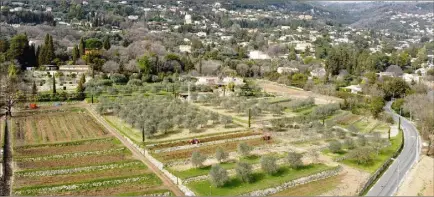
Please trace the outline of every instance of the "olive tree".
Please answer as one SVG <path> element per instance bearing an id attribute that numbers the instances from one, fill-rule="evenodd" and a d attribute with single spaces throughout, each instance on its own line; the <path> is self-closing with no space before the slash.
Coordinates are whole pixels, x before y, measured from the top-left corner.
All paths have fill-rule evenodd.
<path id="1" fill-rule="evenodd" d="M 264 155 L 266 156 L 262 156 L 261 161 L 261 169 L 266 173 L 270 175 L 272 175 L 278 172 L 279 168 L 277 164 L 276 163 L 277 159 L 275 157 L 271 156 Z"/>
<path id="2" fill-rule="evenodd" d="M 192 161 L 193 166 L 197 167 L 201 167 L 203 164 L 203 163 L 206 159 L 206 157 L 199 152 L 198 151 L 194 151 L 192 154 L 191 159 L 191 163 Z"/>
<path id="3" fill-rule="evenodd" d="M 359 164 L 365 164 L 373 161 L 373 155 L 372 157 L 373 150 L 371 147 L 365 146 L 364 147 L 360 147 L 350 152 L 349 157 L 353 159 Z"/>
<path id="4" fill-rule="evenodd" d="M 244 156 L 244 157 L 249 155 L 253 148 L 251 147 L 247 144 L 243 142 L 241 143 L 239 143 L 237 147 L 237 150 L 240 155 Z"/>
<path id="5" fill-rule="evenodd" d="M 225 185 L 229 179 L 228 174 L 226 169 L 222 168 L 219 164 L 216 164 L 212 166 L 210 172 L 209 171 L 209 176 L 211 183 L 212 184 L 217 187 L 221 187 Z"/>
<path id="6" fill-rule="evenodd" d="M 228 156 L 228 152 L 227 154 L 222 147 L 218 147 L 215 154 L 216 159 L 220 162 L 222 162 L 222 161 L 227 159 L 229 155 Z"/>
<path id="7" fill-rule="evenodd" d="M 289 152 L 286 158 L 291 167 L 297 169 L 295 168 L 299 168 L 299 167 L 303 166 L 302 158 L 303 156 L 302 154 L 294 152 Z"/>
<path id="8" fill-rule="evenodd" d="M 238 162 L 236 167 L 235 170 L 237 175 L 243 182 L 248 183 L 252 182 L 253 181 L 252 170 L 252 166 L 250 164 L 242 162 Z"/>
<path id="9" fill-rule="evenodd" d="M 329 143 L 329 150 L 333 153 L 338 153 L 342 151 L 342 146 L 341 142 L 340 142 L 336 140 L 335 140 Z"/>

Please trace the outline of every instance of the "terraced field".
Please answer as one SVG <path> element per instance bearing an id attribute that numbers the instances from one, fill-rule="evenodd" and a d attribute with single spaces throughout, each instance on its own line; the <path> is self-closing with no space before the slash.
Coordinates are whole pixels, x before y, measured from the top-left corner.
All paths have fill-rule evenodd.
<path id="1" fill-rule="evenodd" d="M 27 114 L 14 118 L 13 122 L 18 125 L 13 128 L 14 136 L 14 158 L 15 164 L 14 174 L 13 195 L 52 195 L 57 196 L 72 195 L 76 196 L 81 195 L 87 196 L 92 195 L 102 196 L 113 195 L 149 195 L 153 194 L 168 195 L 172 194 L 162 183 L 160 179 L 142 162 L 133 157 L 132 153 L 117 139 L 109 134 L 83 110 L 74 111 L 52 112 L 41 114 Z M 49 138 L 33 138 L 33 134 L 43 134 Z M 58 124 L 60 120 L 64 124 Z"/>
<path id="2" fill-rule="evenodd" d="M 65 142 L 82 139 L 97 138 L 107 136 L 108 134 L 100 125 L 93 121 L 89 114 L 83 110 L 80 109 L 76 110 L 66 110 L 68 111 L 58 110 L 45 111 L 41 113 L 32 114 L 28 113 L 21 113 L 14 117 L 11 125 L 14 131 L 15 143 L 16 146 L 35 144 Z"/>

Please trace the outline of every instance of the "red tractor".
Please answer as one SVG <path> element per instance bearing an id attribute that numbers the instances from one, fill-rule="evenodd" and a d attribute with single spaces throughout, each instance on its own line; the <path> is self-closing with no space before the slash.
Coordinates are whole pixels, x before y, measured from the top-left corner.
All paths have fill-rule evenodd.
<path id="1" fill-rule="evenodd" d="M 271 140 L 271 134 L 269 133 L 264 133 L 262 137 L 264 141 L 268 141 Z"/>
<path id="2" fill-rule="evenodd" d="M 191 145 L 192 144 L 199 144 L 200 142 L 200 140 L 196 138 L 193 139 L 189 141 Z"/>

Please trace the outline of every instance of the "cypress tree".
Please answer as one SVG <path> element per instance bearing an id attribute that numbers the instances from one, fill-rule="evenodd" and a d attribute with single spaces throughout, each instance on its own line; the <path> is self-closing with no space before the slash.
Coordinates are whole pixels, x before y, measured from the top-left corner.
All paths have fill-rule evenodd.
<path id="1" fill-rule="evenodd" d="M 106 36 L 104 40 L 103 45 L 104 49 L 109 50 L 111 47 L 110 41 L 108 36 Z"/>
<path id="2" fill-rule="evenodd" d="M 55 76 L 54 73 L 52 77 L 53 79 L 53 89 L 52 93 L 55 94 L 56 94 L 56 83 Z"/>
<path id="3" fill-rule="evenodd" d="M 40 66 L 39 57 L 41 51 L 41 47 L 39 45 L 36 49 L 35 56 L 35 61 L 37 65 L 35 66 Z"/>
<path id="4" fill-rule="evenodd" d="M 36 95 L 37 93 L 37 87 L 35 81 L 33 81 L 32 90 L 32 95 Z"/>
<path id="5" fill-rule="evenodd" d="M 40 47 L 40 51 L 38 57 L 38 61 L 40 66 L 44 65 L 48 63 L 46 53 L 47 55 L 46 45 L 42 45 L 44 46 Z"/>
<path id="6" fill-rule="evenodd" d="M 75 64 L 76 60 L 80 57 L 80 54 L 79 49 L 77 45 L 74 45 L 74 47 L 72 53 L 72 59 Z"/>
<path id="7" fill-rule="evenodd" d="M 54 46 L 52 38 L 52 36 L 48 35 L 48 43 L 46 47 L 46 53 L 47 59 L 47 63 L 51 63 L 55 57 L 54 50 Z"/>
<path id="8" fill-rule="evenodd" d="M 79 48 L 79 52 L 80 56 L 83 56 L 85 53 L 85 43 L 83 38 L 80 39 Z"/>

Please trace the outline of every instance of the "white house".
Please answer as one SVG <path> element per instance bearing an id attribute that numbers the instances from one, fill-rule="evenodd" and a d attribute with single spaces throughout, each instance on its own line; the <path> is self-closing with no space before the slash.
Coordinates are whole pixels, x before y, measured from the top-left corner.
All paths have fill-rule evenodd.
<path id="1" fill-rule="evenodd" d="M 199 37 L 206 37 L 207 36 L 206 32 L 199 32 L 195 34 Z"/>
<path id="2" fill-rule="evenodd" d="M 189 45 L 180 45 L 179 48 L 180 52 L 186 52 L 191 53 L 191 46 Z"/>
<path id="3" fill-rule="evenodd" d="M 360 85 L 349 85 L 351 86 L 343 87 L 343 89 L 349 90 L 352 92 L 350 93 L 357 94 L 359 93 L 362 92 L 362 87 L 361 89 Z"/>
<path id="4" fill-rule="evenodd" d="M 402 75 L 402 79 L 408 83 L 412 83 L 413 81 L 417 83 L 421 82 L 420 81 L 420 76 L 416 74 L 411 74 L 405 73 Z"/>
<path id="5" fill-rule="evenodd" d="M 313 70 L 310 72 L 311 76 L 320 78 L 325 76 L 326 75 L 326 71 L 325 69 L 321 67 L 322 68 L 317 68 Z"/>
<path id="6" fill-rule="evenodd" d="M 198 80 L 197 81 L 195 84 L 196 85 L 217 85 L 219 82 L 220 81 L 218 77 L 197 77 Z"/>
<path id="7" fill-rule="evenodd" d="M 254 51 L 250 51 L 248 55 L 250 59 L 271 59 L 269 55 L 264 53 L 261 51 L 256 50 Z"/>
<path id="8" fill-rule="evenodd" d="M 236 86 L 240 85 L 244 85 L 244 82 L 242 78 L 234 77 L 226 77 L 224 78 L 223 78 L 222 82 L 224 85 L 228 85 L 230 83 L 234 83 Z"/>
<path id="9" fill-rule="evenodd" d="M 279 67 L 278 66 L 277 71 L 279 74 L 287 73 L 291 73 L 298 72 L 299 70 L 298 68 L 288 67 Z"/>
<path id="10" fill-rule="evenodd" d="M 184 20 L 184 24 L 192 24 L 192 16 L 190 14 L 186 14 Z"/>

